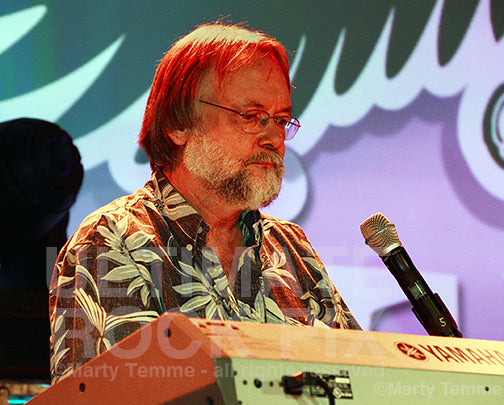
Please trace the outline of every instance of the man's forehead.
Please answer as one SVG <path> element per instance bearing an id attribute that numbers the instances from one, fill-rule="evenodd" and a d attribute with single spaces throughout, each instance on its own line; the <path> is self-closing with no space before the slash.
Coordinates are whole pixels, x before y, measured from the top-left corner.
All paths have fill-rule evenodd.
<path id="1" fill-rule="evenodd" d="M 284 83 L 286 89 L 290 95 L 291 86 L 289 77 L 285 75 L 280 65 L 276 59 L 269 55 L 258 56 L 253 59 L 249 63 L 234 69 L 227 69 L 219 73 L 215 66 L 206 70 L 202 77 L 200 85 L 200 95 L 208 96 L 212 93 L 217 94 L 222 97 L 231 84 L 240 81 L 246 84 L 250 82 L 252 90 L 256 84 L 251 84 L 255 80 L 262 82 L 267 82 L 271 77 L 271 75 L 278 75 L 278 81 Z M 260 101 L 253 98 L 247 98 L 246 94 L 241 95 L 245 97 L 242 101 L 250 106 L 256 104 L 257 107 L 263 106 Z"/>

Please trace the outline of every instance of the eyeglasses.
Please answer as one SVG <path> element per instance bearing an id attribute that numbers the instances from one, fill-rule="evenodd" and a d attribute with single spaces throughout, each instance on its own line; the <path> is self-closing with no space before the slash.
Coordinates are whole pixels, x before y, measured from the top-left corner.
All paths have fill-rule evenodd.
<path id="1" fill-rule="evenodd" d="M 285 140 L 292 140 L 300 127 L 300 123 L 296 118 L 288 116 L 271 116 L 268 112 L 261 110 L 250 110 L 243 112 L 219 105 L 200 99 L 199 101 L 205 104 L 212 106 L 238 114 L 241 118 L 240 123 L 241 129 L 245 132 L 255 134 L 260 132 L 268 123 L 271 118 L 277 125 L 285 130 Z"/>

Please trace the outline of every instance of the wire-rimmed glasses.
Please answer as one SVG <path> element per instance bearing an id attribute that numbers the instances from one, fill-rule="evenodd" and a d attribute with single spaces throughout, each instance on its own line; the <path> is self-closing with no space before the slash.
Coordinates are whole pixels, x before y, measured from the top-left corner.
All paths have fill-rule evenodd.
<path id="1" fill-rule="evenodd" d="M 266 111 L 256 109 L 250 110 L 244 112 L 235 110 L 230 108 L 213 103 L 200 99 L 199 101 L 205 104 L 212 106 L 238 114 L 241 118 L 240 123 L 241 129 L 245 132 L 254 134 L 260 132 L 268 123 L 270 119 L 273 119 L 274 123 L 285 130 L 285 140 L 292 140 L 300 127 L 299 121 L 295 118 L 288 115 L 282 116 L 272 116 Z"/>

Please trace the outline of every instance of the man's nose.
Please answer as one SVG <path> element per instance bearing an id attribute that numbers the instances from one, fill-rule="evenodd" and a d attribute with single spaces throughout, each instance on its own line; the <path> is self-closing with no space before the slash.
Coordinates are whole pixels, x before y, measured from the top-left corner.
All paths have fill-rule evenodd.
<path id="1" fill-rule="evenodd" d="M 285 148 L 285 128 L 279 126 L 272 120 L 268 120 L 268 123 L 264 127 L 259 139 L 259 145 L 265 148 L 278 150 L 283 152 Z"/>

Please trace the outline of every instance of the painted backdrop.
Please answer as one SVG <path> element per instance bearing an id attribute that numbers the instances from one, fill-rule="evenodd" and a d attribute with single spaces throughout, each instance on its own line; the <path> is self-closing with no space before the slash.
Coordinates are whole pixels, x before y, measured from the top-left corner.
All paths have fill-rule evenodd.
<path id="1" fill-rule="evenodd" d="M 365 329 L 424 334 L 397 284 L 379 258 L 364 243 L 358 225 L 375 212 L 382 212 L 395 224 L 401 241 L 433 290 L 441 295 L 466 337 L 504 340 L 504 328 L 501 297 L 504 284 L 504 67 L 504 1 L 398 1 L 202 1 L 172 0 L 86 2 L 74 1 L 15 1 L 0 2 L 0 121 L 26 116 L 54 121 L 71 134 L 82 155 L 85 174 L 83 187 L 71 214 L 69 233 L 93 210 L 115 198 L 140 188 L 150 175 L 149 166 L 135 143 L 146 99 L 157 61 L 175 39 L 200 24 L 224 16 L 235 22 L 244 21 L 279 38 L 292 52 L 291 76 L 294 83 L 293 105 L 303 126 L 295 139 L 288 143 L 286 159 L 287 176 L 280 197 L 266 212 L 301 224 L 328 267 L 332 279 Z"/>

